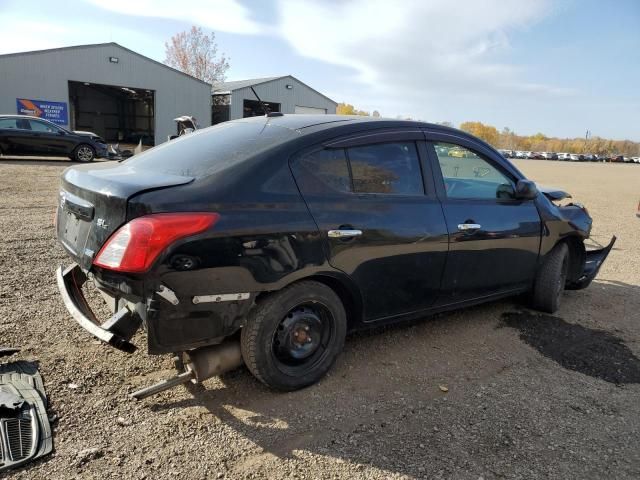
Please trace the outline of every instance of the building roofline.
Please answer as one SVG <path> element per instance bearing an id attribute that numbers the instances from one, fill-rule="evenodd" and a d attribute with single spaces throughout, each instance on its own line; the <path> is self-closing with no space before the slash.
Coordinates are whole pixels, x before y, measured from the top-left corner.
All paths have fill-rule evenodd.
<path id="1" fill-rule="evenodd" d="M 223 95 L 232 93 L 233 91 L 256 86 L 272 82 L 286 78 L 291 78 L 295 80 L 319 95 L 333 103 L 337 106 L 339 102 L 337 102 L 302 81 L 290 74 L 272 78 L 246 86 L 237 88 L 232 90 L 212 90 L 212 95 Z M 222 82 L 223 84 L 228 82 Z"/>
<path id="2" fill-rule="evenodd" d="M 87 44 L 53 48 L 21 52 L 17 52 L 5 54 L 0 54 L 0 59 L 8 57 L 45 53 L 78 49 L 82 49 L 106 46 L 114 46 L 154 63 L 165 68 L 209 86 L 212 87 L 211 84 L 195 77 L 158 61 L 123 46 L 115 42 L 104 42 L 106 43 Z"/>

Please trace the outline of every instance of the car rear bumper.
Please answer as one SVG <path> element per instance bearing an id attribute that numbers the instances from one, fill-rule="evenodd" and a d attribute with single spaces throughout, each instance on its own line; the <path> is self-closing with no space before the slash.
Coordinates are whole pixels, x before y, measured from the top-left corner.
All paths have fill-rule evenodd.
<path id="1" fill-rule="evenodd" d="M 67 309 L 79 325 L 100 340 L 128 353 L 134 352 L 137 348 L 129 341 L 141 324 L 141 319 L 137 313 L 127 305 L 115 312 L 111 318 L 102 324 L 99 323 L 96 316 L 91 309 L 81 288 L 87 282 L 87 274 L 75 263 L 66 268 L 59 267 L 56 272 L 58 288 Z"/>
<path id="2" fill-rule="evenodd" d="M 138 302 L 116 300 L 96 277 L 91 280 L 107 298 L 110 307 L 115 313 L 103 323 L 99 321 L 86 300 L 82 288 L 88 280 L 87 273 L 76 263 L 65 268 L 59 267 L 56 272 L 58 288 L 67 309 L 76 322 L 95 337 L 112 346 L 130 354 L 138 348 L 129 341 L 143 324 L 146 331 L 148 354 L 162 354 L 188 350 L 221 343 L 227 337 L 237 332 L 254 300 L 253 294 L 236 301 L 227 299 L 228 295 L 219 295 L 220 299 L 195 302 L 191 296 L 177 295 L 171 290 L 163 285 L 154 293 L 148 292 L 144 299 L 140 298 Z"/>
<path id="3" fill-rule="evenodd" d="M 595 250 L 587 251 L 584 265 L 580 276 L 577 280 L 567 284 L 567 289 L 574 290 L 584 289 L 589 286 L 598 273 L 600 268 L 606 259 L 616 241 L 616 236 L 613 236 L 609 244 L 603 248 Z"/>

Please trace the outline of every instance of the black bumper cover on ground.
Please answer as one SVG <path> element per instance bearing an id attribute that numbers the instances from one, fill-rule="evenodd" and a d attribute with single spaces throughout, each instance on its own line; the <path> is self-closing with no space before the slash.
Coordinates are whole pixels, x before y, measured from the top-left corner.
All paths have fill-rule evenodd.
<path id="1" fill-rule="evenodd" d="M 605 247 L 601 249 L 588 251 L 586 253 L 586 257 L 581 276 L 577 280 L 567 284 L 566 289 L 575 290 L 583 289 L 589 286 L 598 273 L 600 268 L 606 259 L 616 241 L 616 236 L 613 236 L 609 244 Z"/>
<path id="2" fill-rule="evenodd" d="M 104 323 L 100 324 L 84 296 L 82 289 L 83 284 L 87 281 L 87 277 L 83 270 L 75 263 L 65 269 L 59 267 L 56 272 L 58 288 L 68 311 L 83 328 L 99 339 L 127 353 L 133 353 L 137 347 L 128 341 L 141 325 L 141 320 L 137 313 L 131 310 L 126 306 L 118 311 L 108 320 Z"/>

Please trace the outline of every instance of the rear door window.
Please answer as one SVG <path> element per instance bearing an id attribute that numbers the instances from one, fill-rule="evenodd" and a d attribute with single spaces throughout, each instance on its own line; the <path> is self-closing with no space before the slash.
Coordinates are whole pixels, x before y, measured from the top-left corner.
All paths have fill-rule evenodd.
<path id="1" fill-rule="evenodd" d="M 292 167 L 294 175 L 302 190 L 305 194 L 309 194 L 351 192 L 351 182 L 348 166 L 344 149 L 321 149 L 302 156 L 299 160 L 293 163 Z"/>
<path id="2" fill-rule="evenodd" d="M 353 189 L 355 193 L 393 194 L 406 195 L 419 195 L 424 194 L 424 189 L 420 164 L 415 142 L 393 142 L 359 146 L 347 148 L 347 154 L 351 169 L 353 180 Z"/>

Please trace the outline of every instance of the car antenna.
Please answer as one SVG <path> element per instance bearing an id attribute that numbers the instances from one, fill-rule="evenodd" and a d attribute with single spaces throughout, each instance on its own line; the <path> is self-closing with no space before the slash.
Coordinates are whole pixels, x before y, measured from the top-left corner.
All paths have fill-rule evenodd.
<path id="1" fill-rule="evenodd" d="M 275 117 L 282 116 L 284 115 L 280 112 L 269 112 L 265 104 L 260 98 L 252 86 L 250 88 L 253 93 L 259 102 L 266 117 Z"/>

